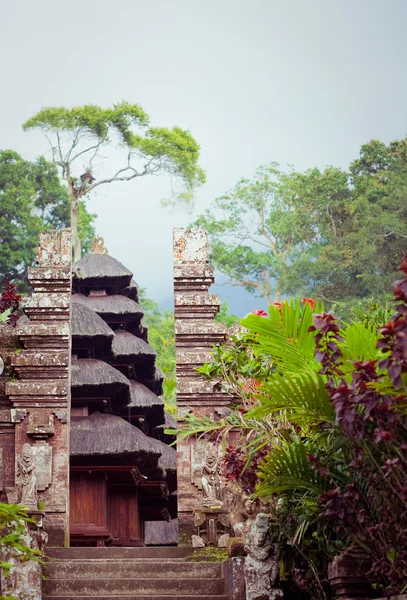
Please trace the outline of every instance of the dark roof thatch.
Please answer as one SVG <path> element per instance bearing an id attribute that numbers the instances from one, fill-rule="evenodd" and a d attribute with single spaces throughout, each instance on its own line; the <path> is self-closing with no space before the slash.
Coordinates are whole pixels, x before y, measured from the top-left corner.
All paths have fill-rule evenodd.
<path id="1" fill-rule="evenodd" d="M 71 417 L 70 455 L 74 457 L 85 456 L 128 456 L 138 463 L 147 468 L 158 464 L 159 469 L 172 472 L 176 471 L 176 452 L 171 448 L 153 438 L 148 437 L 138 429 L 120 417 L 115 415 L 95 412 L 89 416 L 83 417 Z"/>
<path id="2" fill-rule="evenodd" d="M 143 373 L 146 378 L 153 375 L 156 356 L 156 351 L 144 341 L 126 330 L 115 330 L 114 337 L 112 344 L 112 352 L 113 356 L 118 362 L 122 362 L 124 360 L 135 365 L 137 370 Z"/>
<path id="3" fill-rule="evenodd" d="M 111 316 L 113 320 L 120 321 L 140 321 L 144 313 L 140 306 L 132 300 L 124 296 L 115 294 L 114 295 L 98 296 L 88 296 L 81 294 L 74 294 L 72 297 L 72 303 L 79 303 L 84 305 L 98 314 L 104 316 L 108 321 Z"/>
<path id="4" fill-rule="evenodd" d="M 106 254 L 87 254 L 73 265 L 73 285 L 89 288 L 96 287 L 100 288 L 114 286 L 125 287 L 130 285 L 132 273 L 118 261 L 114 258 Z"/>
<path id="5" fill-rule="evenodd" d="M 177 422 L 176 418 L 169 413 L 167 412 L 165 412 L 165 418 L 164 427 L 170 429 L 176 429 L 177 427 Z"/>
<path id="6" fill-rule="evenodd" d="M 138 302 L 138 295 L 139 287 L 135 280 L 133 278 L 130 283 L 130 285 L 125 288 L 120 290 L 120 293 L 125 296 L 137 302 Z"/>
<path id="7" fill-rule="evenodd" d="M 133 380 L 129 380 L 130 387 L 131 399 L 130 404 L 127 406 L 130 408 L 138 408 L 143 409 L 150 408 L 155 406 L 159 407 L 163 407 L 164 403 L 162 399 L 158 397 L 150 390 L 145 386 L 138 382 Z"/>
<path id="8" fill-rule="evenodd" d="M 126 406 L 114 412 L 139 427 L 147 433 L 149 431 L 163 423 L 165 419 L 164 414 L 164 404 L 163 400 L 159 398 L 150 390 L 142 384 L 133 380 L 129 380 L 131 399 L 130 403 Z M 153 436 L 160 439 L 159 436 Z"/>
<path id="9" fill-rule="evenodd" d="M 160 424 L 153 428 L 152 433 L 153 436 L 166 444 L 171 444 L 175 441 L 176 437 L 175 435 L 170 435 L 165 433 L 165 429 L 177 429 L 177 422 L 175 418 L 166 411 L 164 414 L 164 423 Z"/>
<path id="10" fill-rule="evenodd" d="M 163 372 L 159 367 L 155 367 L 154 375 L 150 378 L 143 379 L 140 377 L 137 378 L 141 380 L 140 381 L 154 393 L 159 396 L 163 394 L 163 384 L 165 376 Z"/>
<path id="11" fill-rule="evenodd" d="M 71 387 L 73 396 L 82 398 L 91 397 L 105 397 L 114 398 L 118 403 L 126 405 L 130 399 L 130 387 L 127 378 L 119 371 L 110 365 L 100 360 L 92 359 L 81 359 L 77 360 L 72 360 L 71 375 Z"/>
<path id="12" fill-rule="evenodd" d="M 151 440 L 143 433 L 120 417 L 110 414 L 95 412 L 87 417 L 71 417 L 71 429 L 70 452 L 71 456 L 122 455 L 130 454 L 135 455 L 155 456 L 157 462 L 162 449 L 156 445 L 156 440 Z"/>
<path id="13" fill-rule="evenodd" d="M 114 336 L 114 333 L 101 317 L 96 313 L 85 305 L 78 302 L 72 302 L 72 335 L 74 342 L 82 339 L 87 338 L 88 345 L 98 345 L 102 342 L 112 340 Z"/>

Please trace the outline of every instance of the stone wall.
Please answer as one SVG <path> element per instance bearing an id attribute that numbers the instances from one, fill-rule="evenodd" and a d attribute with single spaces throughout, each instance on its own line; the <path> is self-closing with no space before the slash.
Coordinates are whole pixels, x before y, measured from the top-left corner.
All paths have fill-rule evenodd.
<path id="1" fill-rule="evenodd" d="M 221 343 L 226 336 L 226 325 L 213 321 L 220 307 L 220 297 L 207 292 L 214 279 L 214 267 L 209 264 L 209 250 L 207 232 L 200 230 L 174 229 L 174 290 L 177 393 L 177 406 L 179 422 L 186 411 L 196 411 L 215 420 L 224 413 L 231 400 L 230 396 L 217 390 L 213 382 L 204 381 L 194 369 L 211 360 L 211 350 L 213 345 Z M 194 511 L 198 511 L 202 506 L 203 495 L 202 482 L 202 471 L 205 449 L 208 442 L 187 440 L 177 443 L 178 514 L 179 524 L 179 545 L 191 545 L 191 536 L 197 533 L 194 523 Z"/>
<path id="2" fill-rule="evenodd" d="M 70 305 L 71 283 L 71 242 L 70 229 L 61 232 L 47 231 L 40 233 L 37 254 L 37 266 L 29 269 L 28 277 L 33 290 L 32 296 L 25 298 L 23 304 L 24 311 L 29 320 L 16 327 L 13 335 L 17 336 L 21 348 L 11 355 L 11 365 L 15 376 L 7 378 L 0 414 L 0 453 L 3 457 L 4 486 L 9 503 L 20 503 L 23 494 L 34 504 L 39 502 L 45 511 L 44 529 L 49 533 L 49 544 L 53 546 L 69 545 L 69 423 L 70 401 Z M 33 487 L 37 488 L 28 493 L 27 486 Z M 29 467 L 24 470 L 24 460 Z"/>

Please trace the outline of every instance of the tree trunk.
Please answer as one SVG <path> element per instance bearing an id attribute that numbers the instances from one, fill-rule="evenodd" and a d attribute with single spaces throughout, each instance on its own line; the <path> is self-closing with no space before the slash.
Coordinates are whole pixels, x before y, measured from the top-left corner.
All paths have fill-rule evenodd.
<path id="1" fill-rule="evenodd" d="M 71 224 L 72 238 L 73 256 L 73 260 L 75 264 L 81 257 L 81 242 L 79 238 L 78 229 L 78 200 L 75 198 L 71 198 Z"/>
<path id="2" fill-rule="evenodd" d="M 64 177 L 67 183 L 68 189 L 68 196 L 70 200 L 71 214 L 71 233 L 72 237 L 73 259 L 75 264 L 81 257 L 81 242 L 79 238 L 78 227 L 78 205 L 79 199 L 76 195 L 73 181 L 71 177 L 70 167 L 69 163 L 64 165 Z"/>

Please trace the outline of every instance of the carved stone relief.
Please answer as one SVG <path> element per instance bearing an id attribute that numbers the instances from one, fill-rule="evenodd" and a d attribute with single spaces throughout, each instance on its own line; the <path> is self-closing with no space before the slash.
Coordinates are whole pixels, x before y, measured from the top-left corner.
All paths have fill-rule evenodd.
<path id="1" fill-rule="evenodd" d="M 32 446 L 33 457 L 35 469 L 35 474 L 37 482 L 37 491 L 45 491 L 50 485 L 52 481 L 52 447 L 45 442 L 37 442 L 35 446 Z"/>
<path id="2" fill-rule="evenodd" d="M 213 444 L 209 442 L 205 442 L 198 440 L 196 444 L 191 447 L 191 467 L 192 483 L 202 490 L 202 506 L 206 507 L 222 505 L 222 490 L 220 474 L 220 456 L 218 448 Z"/>
<path id="3" fill-rule="evenodd" d="M 35 467 L 33 449 L 27 442 L 23 447 L 21 457 L 17 457 L 17 487 L 19 494 L 19 504 L 20 504 L 30 510 L 37 510 L 37 479 L 35 473 Z"/>

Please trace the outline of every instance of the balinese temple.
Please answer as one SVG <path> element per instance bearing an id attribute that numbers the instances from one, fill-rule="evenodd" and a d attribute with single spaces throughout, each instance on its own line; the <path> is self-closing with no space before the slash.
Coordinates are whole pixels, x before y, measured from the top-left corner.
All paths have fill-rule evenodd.
<path id="1" fill-rule="evenodd" d="M 106 253 L 97 252 L 85 256 L 74 265 L 72 283 L 72 314 L 71 413 L 70 443 L 70 546 L 139 546 L 145 544 L 145 531 L 153 532 L 154 543 L 165 543 L 165 539 L 160 540 L 160 531 L 165 538 L 165 526 L 152 527 L 153 522 L 168 522 L 176 518 L 176 451 L 168 445 L 174 440 L 164 430 L 175 425 L 173 417 L 165 412 L 162 396 L 163 374 L 156 364 L 156 353 L 148 343 L 148 332 L 142 321 L 143 311 L 138 302 L 138 286 L 132 278 L 132 273 L 118 261 Z"/>

